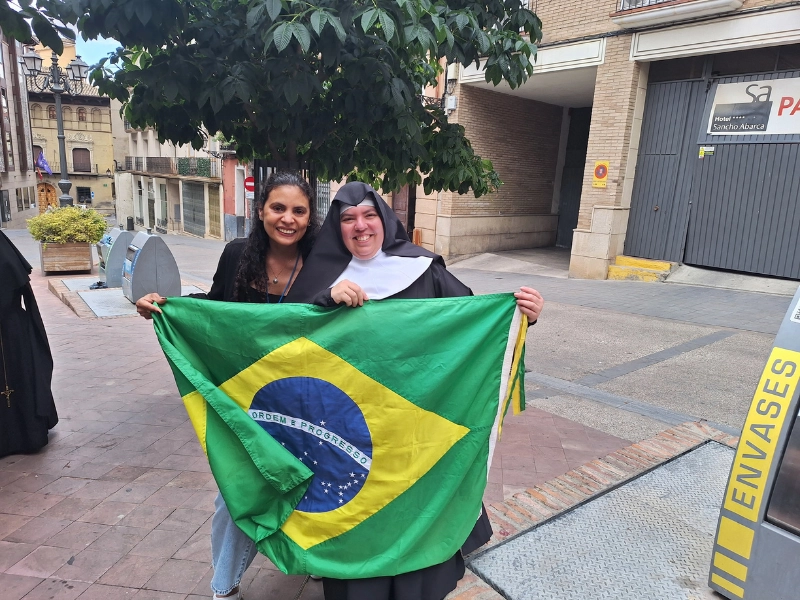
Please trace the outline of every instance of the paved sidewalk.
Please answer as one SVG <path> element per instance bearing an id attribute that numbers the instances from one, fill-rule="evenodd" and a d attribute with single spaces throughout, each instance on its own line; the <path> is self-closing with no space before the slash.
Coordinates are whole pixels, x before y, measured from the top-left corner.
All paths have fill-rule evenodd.
<path id="1" fill-rule="evenodd" d="M 44 318 L 56 364 L 53 386 L 60 417 L 47 448 L 35 455 L 0 458 L 0 583 L 3 600 L 75 599 L 197 600 L 210 597 L 210 524 L 216 487 L 149 322 L 139 319 L 81 319 L 46 289 L 46 281 L 35 269 L 32 283 Z M 521 416 L 508 418 L 484 499 L 488 503 L 501 501 L 631 442 L 532 408 Z M 292 599 L 304 583 L 303 577 L 286 577 L 260 557 L 247 572 L 243 587 L 249 600 Z M 322 599 L 320 583 L 308 581 L 300 598 Z"/>

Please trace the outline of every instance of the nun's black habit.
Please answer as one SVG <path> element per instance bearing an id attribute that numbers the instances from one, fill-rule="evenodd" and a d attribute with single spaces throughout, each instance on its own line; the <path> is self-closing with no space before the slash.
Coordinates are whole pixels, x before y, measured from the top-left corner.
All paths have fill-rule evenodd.
<path id="1" fill-rule="evenodd" d="M 30 283 L 31 266 L 4 233 L 0 232 L 0 457 L 12 454 L 36 452 L 48 443 L 48 430 L 56 425 L 58 418 L 51 388 L 53 362 L 45 330 Z"/>
<path id="2" fill-rule="evenodd" d="M 416 257 L 430 257 L 432 261 L 429 268 L 410 285 L 389 298 L 420 298 L 472 296 L 471 290 L 446 270 L 442 257 L 411 243 L 402 224 L 391 209 L 372 187 L 362 183 L 352 182 L 342 187 L 336 195 L 312 251 L 291 290 L 287 299 L 301 302 L 313 297 L 313 303 L 324 306 L 334 306 L 330 287 L 350 263 L 352 256 L 345 246 L 341 235 L 340 216 L 343 206 L 355 206 L 367 198 L 372 200 L 384 226 L 383 252 L 391 256 Z M 345 580 L 324 578 L 325 600 L 441 600 L 455 588 L 465 571 L 463 556 L 488 542 L 493 533 L 485 509 L 460 551 L 447 561 L 424 569 L 391 577 Z"/>

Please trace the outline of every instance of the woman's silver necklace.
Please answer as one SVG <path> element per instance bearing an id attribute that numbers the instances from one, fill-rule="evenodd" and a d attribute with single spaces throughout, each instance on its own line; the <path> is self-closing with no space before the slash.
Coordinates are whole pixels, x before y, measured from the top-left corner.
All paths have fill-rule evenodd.
<path id="1" fill-rule="evenodd" d="M 279 280 L 280 275 L 285 271 L 286 267 L 285 263 L 283 267 L 277 275 L 276 274 L 272 280 L 271 280 L 273 284 L 277 284 Z M 295 265 L 297 264 L 297 260 L 296 258 Z M 298 256 L 299 258 L 299 254 L 298 252 Z"/>

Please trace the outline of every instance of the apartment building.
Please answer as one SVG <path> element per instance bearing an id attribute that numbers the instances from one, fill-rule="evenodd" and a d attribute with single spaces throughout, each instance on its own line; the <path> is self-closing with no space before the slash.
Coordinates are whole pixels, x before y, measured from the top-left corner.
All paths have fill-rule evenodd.
<path id="1" fill-rule="evenodd" d="M 114 214 L 113 174 L 114 170 L 112 120 L 110 99 L 99 95 L 97 88 L 85 81 L 71 83 L 72 93 L 61 94 L 62 115 L 67 163 L 67 173 L 72 186 L 69 193 L 77 204 L 89 206 L 109 215 Z M 55 100 L 54 95 L 44 84 L 45 75 L 28 78 L 28 100 L 34 162 L 42 153 L 54 174 L 50 175 L 41 170 L 42 177 L 37 186 L 40 213 L 49 206 L 58 206 L 58 197 L 62 194 L 56 183 L 61 179 L 62 166 L 60 161 Z M 75 43 L 64 39 L 64 52 L 57 58 L 62 70 L 77 57 Z M 42 59 L 43 68 L 46 73 L 50 68 L 52 51 L 40 45 L 33 49 Z"/>
<path id="2" fill-rule="evenodd" d="M 2 118 L 0 118 L 0 153 L 0 226 L 4 226 L 10 221 L 23 218 L 29 215 L 19 214 L 29 209 L 36 201 L 36 178 L 32 145 L 26 82 L 18 61 L 23 53 L 23 49 L 19 42 L 0 34 L 0 104 L 2 108 Z"/>
<path id="3" fill-rule="evenodd" d="M 180 232 L 202 237 L 224 239 L 222 150 L 219 141 L 209 137 L 206 147 L 197 151 L 189 146 L 180 146 L 169 142 L 159 143 L 155 129 L 137 130 L 125 121 L 124 125 L 128 138 L 128 153 L 115 174 L 118 219 L 122 222 L 132 216 L 136 227 L 161 233 Z"/>
<path id="4" fill-rule="evenodd" d="M 800 279 L 800 210 L 797 206 L 800 167 L 797 158 L 800 140 L 800 5 L 772 0 L 606 0 L 591 3 L 578 0 L 531 0 L 531 7 L 543 21 L 544 36 L 532 78 L 518 89 L 487 84 L 480 68 L 461 69 L 453 94 L 451 119 L 463 124 L 477 153 L 492 160 L 505 184 L 497 193 L 482 198 L 448 193 L 415 199 L 415 224 L 424 245 L 446 256 L 551 245 L 571 247 L 570 274 L 575 277 L 605 279 L 613 259 L 620 254 L 742 272 Z"/>

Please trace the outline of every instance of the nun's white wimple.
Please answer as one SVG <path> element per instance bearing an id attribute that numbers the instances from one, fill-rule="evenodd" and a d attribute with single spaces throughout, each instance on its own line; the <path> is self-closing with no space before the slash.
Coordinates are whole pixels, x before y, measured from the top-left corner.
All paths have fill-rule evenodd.
<path id="1" fill-rule="evenodd" d="M 375 205 L 374 200 L 366 198 L 356 205 L 346 205 L 341 209 L 340 214 L 343 214 L 349 210 L 357 206 L 370 206 L 374 207 Z"/>

